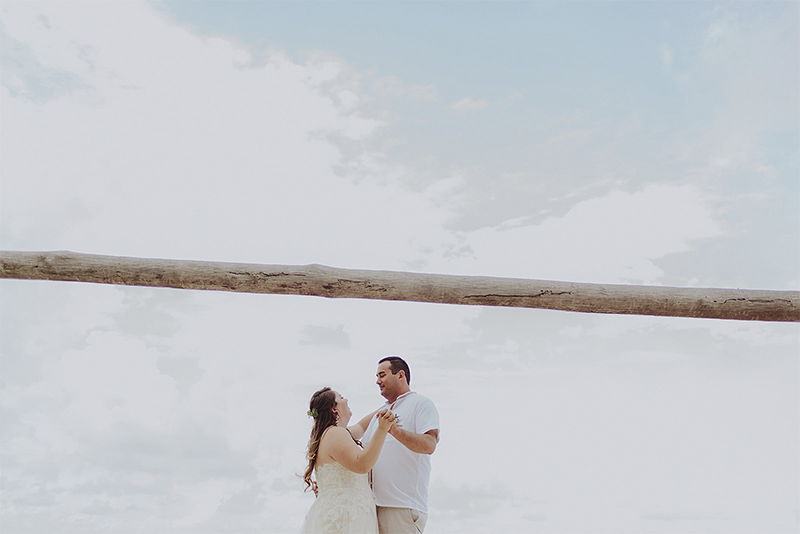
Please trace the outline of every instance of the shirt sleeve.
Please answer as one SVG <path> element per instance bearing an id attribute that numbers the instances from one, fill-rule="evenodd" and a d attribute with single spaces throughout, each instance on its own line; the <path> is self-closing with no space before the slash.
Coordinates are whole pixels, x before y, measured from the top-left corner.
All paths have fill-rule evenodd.
<path id="1" fill-rule="evenodd" d="M 422 402 L 420 402 L 417 408 L 416 421 L 417 425 L 417 433 L 423 434 L 431 430 L 440 428 L 438 412 L 433 402 L 429 399 L 425 398 Z"/>

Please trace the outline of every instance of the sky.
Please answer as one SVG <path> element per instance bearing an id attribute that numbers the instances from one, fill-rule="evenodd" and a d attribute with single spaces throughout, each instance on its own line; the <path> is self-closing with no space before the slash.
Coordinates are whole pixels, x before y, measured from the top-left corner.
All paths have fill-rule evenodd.
<path id="1" fill-rule="evenodd" d="M 793 2 L 515 2 L 509 1 L 155 2 L 3 1 L 0 8 L 0 250 L 66 251 L 117 256 L 337 267 L 619 284 L 800 290 L 800 4 Z M 433 458 L 427 533 L 779 533 L 800 531 L 800 328 L 797 324 L 583 314 L 554 311 L 128 287 L 3 279 L 0 286 L 0 529 L 9 532 L 297 533 L 314 496 L 303 492 L 304 455 L 312 422 L 305 414 L 312 392 L 327 385 L 344 394 L 357 419 L 382 404 L 374 376 L 379 358 L 398 353 L 410 363 L 414 390 L 434 400 L 440 415 L 441 439 Z"/>

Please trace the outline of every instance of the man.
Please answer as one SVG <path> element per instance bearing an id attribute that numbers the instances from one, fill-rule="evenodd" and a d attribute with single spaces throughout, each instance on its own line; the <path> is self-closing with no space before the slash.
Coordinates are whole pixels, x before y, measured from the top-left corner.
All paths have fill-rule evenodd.
<path id="1" fill-rule="evenodd" d="M 397 422 L 390 430 L 378 460 L 372 471 L 373 490 L 376 501 L 380 534 L 409 534 L 422 533 L 426 523 L 428 510 L 427 503 L 431 464 L 430 458 L 437 446 L 439 434 L 438 413 L 432 401 L 410 390 L 411 373 L 406 362 L 397 356 L 391 356 L 380 360 L 376 374 L 381 393 L 386 400 L 386 406 L 396 414 Z M 373 413 L 349 428 L 352 434 L 366 445 L 377 428 L 377 421 Z"/>

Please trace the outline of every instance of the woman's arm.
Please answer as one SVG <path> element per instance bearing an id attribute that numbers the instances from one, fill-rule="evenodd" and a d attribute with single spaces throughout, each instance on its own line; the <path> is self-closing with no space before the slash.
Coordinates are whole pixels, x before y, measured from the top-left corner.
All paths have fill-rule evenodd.
<path id="1" fill-rule="evenodd" d="M 373 467 L 377 460 L 389 429 L 393 425 L 390 420 L 394 416 L 388 411 L 379 413 L 379 425 L 374 435 L 366 447 L 362 449 L 356 445 L 347 429 L 339 427 L 333 427 L 325 434 L 320 449 L 324 446 L 328 455 L 347 469 L 360 474 L 366 473 Z"/>

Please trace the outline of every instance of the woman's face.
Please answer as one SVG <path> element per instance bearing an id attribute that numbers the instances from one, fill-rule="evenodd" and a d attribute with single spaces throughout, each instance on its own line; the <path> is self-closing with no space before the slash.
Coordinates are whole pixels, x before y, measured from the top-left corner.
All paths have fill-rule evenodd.
<path id="1" fill-rule="evenodd" d="M 336 391 L 336 409 L 339 415 L 339 425 L 346 427 L 353 413 L 350 411 L 347 399 L 343 397 Z"/>

